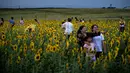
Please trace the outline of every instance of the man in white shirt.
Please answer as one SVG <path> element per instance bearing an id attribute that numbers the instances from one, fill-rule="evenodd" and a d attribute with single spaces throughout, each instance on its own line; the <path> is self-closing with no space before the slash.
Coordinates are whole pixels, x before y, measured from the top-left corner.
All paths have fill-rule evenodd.
<path id="1" fill-rule="evenodd" d="M 73 31 L 73 24 L 71 23 L 72 19 L 70 18 L 68 18 L 68 21 L 64 23 L 62 29 L 64 27 L 65 28 L 65 32 L 64 33 L 67 37 L 68 39 L 70 36 L 70 35 Z"/>

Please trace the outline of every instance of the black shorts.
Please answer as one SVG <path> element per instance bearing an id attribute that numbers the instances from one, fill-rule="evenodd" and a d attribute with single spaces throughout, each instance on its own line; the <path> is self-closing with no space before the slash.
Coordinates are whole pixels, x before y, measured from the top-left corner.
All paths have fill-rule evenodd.
<path id="1" fill-rule="evenodd" d="M 96 52 L 96 59 L 100 57 L 102 54 L 102 52 Z"/>
<path id="2" fill-rule="evenodd" d="M 122 32 L 126 29 L 124 27 L 120 27 L 120 32 Z"/>

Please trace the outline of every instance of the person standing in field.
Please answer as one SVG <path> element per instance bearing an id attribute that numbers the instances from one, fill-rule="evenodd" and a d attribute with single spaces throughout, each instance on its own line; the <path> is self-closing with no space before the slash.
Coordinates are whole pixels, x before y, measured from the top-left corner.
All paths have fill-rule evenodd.
<path id="1" fill-rule="evenodd" d="M 83 24 L 82 26 L 80 26 L 77 32 L 77 38 L 79 47 L 83 47 L 84 43 L 84 39 L 87 35 L 86 32 L 86 28 Z"/>
<path id="2" fill-rule="evenodd" d="M 119 27 L 120 32 L 124 32 L 125 28 L 125 22 L 123 18 L 121 16 L 119 23 L 120 24 Z"/>
<path id="3" fill-rule="evenodd" d="M 40 24 L 40 22 L 36 19 L 33 20 L 38 24 Z"/>
<path id="4" fill-rule="evenodd" d="M 71 22 L 73 20 L 70 18 L 68 18 L 67 22 L 64 23 L 65 30 L 64 33 L 67 37 L 69 40 L 70 35 L 73 31 L 74 30 L 73 25 Z"/>
<path id="5" fill-rule="evenodd" d="M 10 17 L 12 18 L 9 20 L 9 22 L 11 25 L 12 28 L 15 24 L 14 17 Z"/>
<path id="6" fill-rule="evenodd" d="M 103 48 L 104 49 L 104 53 L 106 53 L 106 47 L 104 41 L 104 37 L 102 33 L 98 31 L 98 27 L 95 23 L 94 25 L 92 25 L 91 29 L 94 34 L 93 39 L 93 43 L 95 44 L 96 52 L 96 58 L 99 58 L 103 52 Z"/>
<path id="7" fill-rule="evenodd" d="M 24 23 L 23 17 L 21 17 L 20 22 L 21 25 L 25 24 Z"/>
<path id="8" fill-rule="evenodd" d="M 61 26 L 64 31 L 65 29 L 65 24 L 63 24 L 67 21 L 65 20 L 63 21 Z"/>
<path id="9" fill-rule="evenodd" d="M 0 26 L 3 26 L 4 22 L 4 19 L 2 17 L 0 21 Z"/>
<path id="10" fill-rule="evenodd" d="M 86 48 L 86 56 L 90 58 L 90 62 L 92 62 L 96 60 L 95 53 L 95 45 L 92 41 L 92 36 L 91 35 L 87 35 L 87 37 L 85 37 L 84 42 L 84 46 L 83 46 L 85 50 Z"/>

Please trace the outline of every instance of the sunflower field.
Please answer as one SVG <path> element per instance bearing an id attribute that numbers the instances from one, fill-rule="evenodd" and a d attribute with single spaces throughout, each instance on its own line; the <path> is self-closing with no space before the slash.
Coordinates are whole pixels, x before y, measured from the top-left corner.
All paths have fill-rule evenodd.
<path id="1" fill-rule="evenodd" d="M 130 20 L 126 20 L 126 27 L 124 32 L 119 32 L 119 20 L 92 20 L 92 22 L 86 21 L 84 23 L 78 22 L 77 23 L 74 19 L 72 22 L 74 26 L 74 32 L 70 35 L 70 39 L 68 40 L 64 34 L 64 30 L 61 28 L 61 24 L 62 20 L 61 21 L 57 20 L 40 20 L 41 24 L 37 24 L 32 20 L 24 20 L 25 24 L 23 25 L 16 24 L 12 29 L 8 21 L 5 21 L 3 26 L 0 27 L 0 69 L 1 73 L 105 73 L 129 73 L 130 71 Z M 107 53 L 103 53 L 101 57 L 94 62 L 93 63 L 89 63 L 89 58 L 84 56 L 85 52 L 85 50 L 84 50 L 78 46 L 76 36 L 78 28 L 82 25 L 84 25 L 87 27 L 87 31 L 91 33 L 91 26 L 96 23 L 99 27 L 100 32 L 101 31 L 105 31 L 106 33 L 104 34 L 106 47 L 107 49 Z M 30 31 L 28 28 L 31 28 L 31 33 Z M 16 21 L 17 24 L 20 21 Z"/>

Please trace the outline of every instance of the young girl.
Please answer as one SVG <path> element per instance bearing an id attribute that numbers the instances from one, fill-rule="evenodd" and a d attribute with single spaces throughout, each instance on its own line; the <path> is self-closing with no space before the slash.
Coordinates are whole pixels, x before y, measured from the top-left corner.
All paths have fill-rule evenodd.
<path id="1" fill-rule="evenodd" d="M 21 16 L 20 23 L 22 26 L 24 23 L 24 21 L 22 17 Z"/>
<path id="2" fill-rule="evenodd" d="M 88 35 L 87 36 L 84 41 L 85 41 L 84 44 L 84 49 L 88 50 L 86 52 L 86 56 L 91 58 L 90 59 L 91 62 L 96 60 L 95 53 L 95 45 L 92 41 L 92 37 Z"/>
<path id="3" fill-rule="evenodd" d="M 14 17 L 11 17 L 11 19 L 9 21 L 10 24 L 12 25 L 11 28 L 15 25 Z"/>

